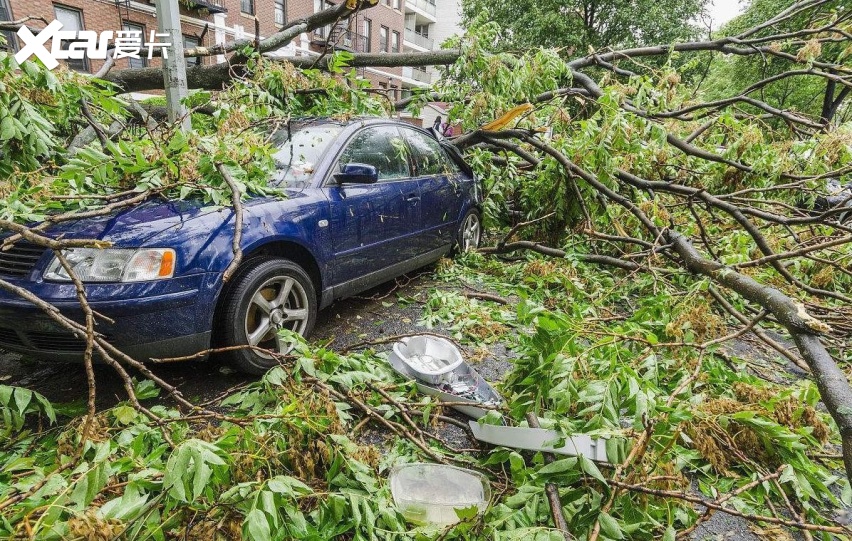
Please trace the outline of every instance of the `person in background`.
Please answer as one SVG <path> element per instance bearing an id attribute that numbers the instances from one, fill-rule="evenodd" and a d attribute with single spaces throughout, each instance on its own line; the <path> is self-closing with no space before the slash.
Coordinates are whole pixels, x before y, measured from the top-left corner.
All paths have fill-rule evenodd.
<path id="1" fill-rule="evenodd" d="M 453 136 L 454 134 L 454 129 L 452 125 L 448 122 L 443 124 L 443 128 L 442 132 L 443 136 L 448 138 Z"/>
<path id="2" fill-rule="evenodd" d="M 437 116 L 432 127 L 436 134 L 438 134 L 442 133 L 443 127 L 442 118 L 439 114 L 439 116 Z"/>

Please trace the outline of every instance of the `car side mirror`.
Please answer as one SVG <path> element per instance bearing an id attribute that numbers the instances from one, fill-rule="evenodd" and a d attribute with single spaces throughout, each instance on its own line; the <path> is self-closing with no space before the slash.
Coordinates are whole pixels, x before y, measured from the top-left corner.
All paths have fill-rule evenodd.
<path id="1" fill-rule="evenodd" d="M 378 182 L 378 172 L 375 166 L 358 163 L 350 163 L 344 165 L 341 173 L 334 174 L 335 180 L 340 184 L 352 183 L 357 184 L 370 184 Z"/>

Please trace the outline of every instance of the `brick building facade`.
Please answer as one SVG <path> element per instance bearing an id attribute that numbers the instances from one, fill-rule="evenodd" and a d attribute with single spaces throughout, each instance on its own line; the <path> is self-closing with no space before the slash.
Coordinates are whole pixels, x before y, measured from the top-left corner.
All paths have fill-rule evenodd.
<path id="1" fill-rule="evenodd" d="M 434 0 L 380 0 L 379 5 L 361 12 L 331 28 L 325 27 L 300 36 L 287 46 L 270 54 L 280 56 L 315 55 L 330 47 L 356 52 L 398 52 L 404 50 L 428 50 L 409 43 L 415 36 L 414 30 L 416 21 L 422 23 L 436 20 Z M 274 34 L 290 21 L 307 16 L 342 0 L 180 0 L 184 47 L 207 46 L 254 38 L 256 23 L 262 39 Z M 146 42 L 157 29 L 154 0 L 0 0 L 0 20 L 14 20 L 29 16 L 62 21 L 64 30 L 116 31 L 120 30 L 142 32 Z M 407 89 L 428 84 L 429 78 L 425 71 L 408 68 L 366 68 L 359 71 L 379 89 L 386 89 L 391 100 L 402 97 Z M 80 61 L 67 61 L 68 67 L 93 74 L 103 65 L 103 60 L 87 59 Z M 159 59 L 119 59 L 114 69 L 159 65 Z M 189 65 L 199 62 L 207 64 L 225 61 L 223 56 L 187 60 Z M 10 35 L 13 48 L 19 46 L 14 37 Z M 168 38 L 155 38 L 155 42 L 169 42 Z M 415 26 L 422 33 L 426 26 Z M 147 57 L 147 51 L 144 47 L 141 56 Z M 36 22 L 31 26 L 39 27 L 42 23 Z"/>

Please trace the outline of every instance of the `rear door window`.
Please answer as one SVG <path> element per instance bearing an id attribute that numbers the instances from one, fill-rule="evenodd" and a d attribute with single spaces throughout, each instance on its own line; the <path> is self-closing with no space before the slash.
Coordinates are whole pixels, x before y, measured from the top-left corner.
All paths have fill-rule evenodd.
<path id="1" fill-rule="evenodd" d="M 446 154 L 444 150 L 437 141 L 427 135 L 412 129 L 402 128 L 406 138 L 412 149 L 412 160 L 415 176 L 425 176 L 448 175 L 458 172 L 458 167 Z"/>

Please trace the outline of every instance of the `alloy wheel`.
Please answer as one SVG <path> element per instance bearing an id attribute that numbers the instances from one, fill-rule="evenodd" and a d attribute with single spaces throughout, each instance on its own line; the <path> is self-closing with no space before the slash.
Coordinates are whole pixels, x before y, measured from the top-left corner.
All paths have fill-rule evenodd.
<path id="1" fill-rule="evenodd" d="M 285 353 L 292 349 L 292 345 L 280 338 L 278 330 L 287 329 L 300 335 L 304 335 L 308 325 L 309 313 L 307 293 L 296 279 L 286 276 L 277 276 L 269 279 L 256 289 L 250 300 L 245 320 L 245 332 L 249 345 Z M 265 358 L 272 357 L 256 350 L 256 354 Z"/>
<path id="2" fill-rule="evenodd" d="M 481 235 L 481 225 L 479 217 L 475 212 L 471 212 L 466 217 L 461 230 L 461 251 L 466 252 L 474 250 L 479 246 Z"/>

